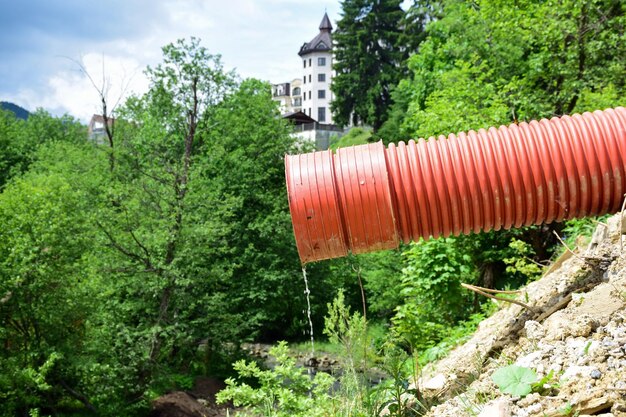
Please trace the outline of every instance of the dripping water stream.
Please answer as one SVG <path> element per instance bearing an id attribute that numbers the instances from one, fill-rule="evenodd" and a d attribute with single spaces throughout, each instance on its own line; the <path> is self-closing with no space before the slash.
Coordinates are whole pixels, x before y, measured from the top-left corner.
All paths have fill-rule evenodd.
<path id="1" fill-rule="evenodd" d="M 308 287 L 308 283 L 306 271 L 306 267 L 303 265 L 302 270 L 305 287 L 305 291 L 304 292 L 306 297 L 307 305 L 307 316 L 309 324 L 310 330 L 311 352 L 311 357 L 314 358 L 315 356 L 314 336 L 313 329 L 313 325 L 311 315 L 310 292 Z"/>

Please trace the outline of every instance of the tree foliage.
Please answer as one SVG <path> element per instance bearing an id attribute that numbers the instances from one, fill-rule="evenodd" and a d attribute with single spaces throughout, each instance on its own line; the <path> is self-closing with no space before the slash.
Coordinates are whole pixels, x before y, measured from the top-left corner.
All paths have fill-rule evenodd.
<path id="1" fill-rule="evenodd" d="M 339 124 L 368 124 L 377 130 L 386 119 L 388 110 L 391 104 L 391 90 L 399 81 L 403 73 L 401 65 L 408 55 L 408 48 L 401 44 L 403 31 L 404 13 L 400 6 L 401 0 L 344 0 L 341 4 L 342 12 L 334 38 L 335 72 L 332 88 L 335 98 L 331 104 L 334 120 Z M 419 20 L 415 19 L 415 24 L 420 24 Z"/>
<path id="2" fill-rule="evenodd" d="M 26 122 L 15 121 L 2 113 L 1 136 L 17 156 L 3 159 L 6 187 L 0 196 L 0 300 L 0 342 L 7 347 L 0 356 L 2 399 L 7 415 L 87 409 L 102 415 L 143 414 L 153 398 L 194 375 L 225 372 L 242 342 L 265 336 L 300 334 L 304 323 L 301 269 L 293 240 L 284 185 L 282 157 L 296 145 L 287 125 L 281 120 L 267 84 L 254 80 L 239 81 L 235 74 L 224 70 L 219 57 L 209 53 L 195 38 L 163 47 L 163 62 L 147 70 L 151 89 L 143 96 L 130 98 L 117 114 L 114 148 L 86 142 L 85 130 L 68 120 L 34 115 Z M 310 267 L 309 275 L 317 285 L 325 286 L 327 267 Z M 332 298 L 331 293 L 317 296 L 317 309 Z"/>
<path id="3" fill-rule="evenodd" d="M 53 117 L 48 113 L 41 109 L 29 115 L 27 120 L 18 119 L 12 112 L 0 109 L 0 160 L 0 191 L 5 185 L 9 179 L 25 172 L 33 161 L 40 145 L 50 142 L 69 142 L 78 143 L 84 140 L 86 129 L 75 119 L 66 115 L 59 118 Z"/>
<path id="4" fill-rule="evenodd" d="M 402 123 L 404 134 L 424 137 L 469 129 L 584 111 L 614 105 L 624 99 L 624 82 L 620 68 L 624 67 L 626 54 L 624 38 L 625 8 L 623 2 L 608 0 L 567 1 L 559 3 L 524 1 L 512 4 L 489 0 L 470 2 L 451 0 L 443 3 L 442 18 L 428 24 L 427 39 L 409 61 L 411 77 L 398 84 L 399 96 L 408 97 L 408 112 Z"/>
<path id="5" fill-rule="evenodd" d="M 473 298 L 459 286 L 461 282 L 474 282 L 476 278 L 471 256 L 458 250 L 453 238 L 441 239 L 413 243 L 404 251 L 405 267 L 402 272 L 402 283 L 400 289 L 403 301 L 398 307 L 393 320 L 397 336 L 419 350 L 427 347 L 445 337 L 447 330 L 463 318 L 469 316 L 473 309 Z"/>
<path id="6" fill-rule="evenodd" d="M 395 103 L 389 120 L 378 133 L 386 141 L 436 135 L 500 125 L 623 104 L 624 90 L 623 68 L 625 63 L 625 6 L 618 1 L 566 1 L 562 3 L 526 1 L 511 3 L 492 0 L 469 2 L 451 0 L 442 2 L 440 17 L 427 25 L 426 39 L 408 62 L 411 75 L 400 82 L 394 92 Z M 399 308 L 394 320 L 399 329 L 408 328 L 411 336 L 429 333 L 417 341 L 436 340 L 443 334 L 439 331 L 475 310 L 466 302 L 455 303 L 444 311 L 456 312 L 456 317 L 441 317 L 439 305 L 430 303 L 440 294 L 448 294 L 451 300 L 459 300 L 460 294 L 451 293 L 445 270 L 461 264 L 470 271 L 479 285 L 490 287 L 516 286 L 541 272 L 535 262 L 547 262 L 555 246 L 552 231 L 561 229 L 563 225 L 551 224 L 515 230 L 474 234 L 443 241 L 429 241 L 412 246 L 405 252 L 409 262 L 402 277 L 407 290 L 415 289 Z M 449 257 L 438 262 L 414 256 L 431 251 L 433 257 L 445 252 Z M 455 261 L 458 252 L 468 256 L 469 263 Z M 414 264 L 432 266 L 412 268 L 412 259 L 421 259 Z M 464 316 L 455 308 L 462 305 L 468 310 Z M 457 271 L 454 279 L 463 275 Z"/>

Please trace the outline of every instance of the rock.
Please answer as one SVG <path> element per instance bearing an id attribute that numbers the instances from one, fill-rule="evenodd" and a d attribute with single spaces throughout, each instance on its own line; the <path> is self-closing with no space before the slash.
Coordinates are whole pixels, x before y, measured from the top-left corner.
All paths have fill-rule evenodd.
<path id="1" fill-rule="evenodd" d="M 492 401 L 486 404 L 483 408 L 478 417 L 511 417 L 512 415 L 510 410 L 511 406 L 511 401 L 507 398 L 501 398 Z"/>
<path id="2" fill-rule="evenodd" d="M 599 398 L 594 398 L 580 403 L 578 409 L 581 414 L 586 414 L 595 415 L 599 411 L 610 409 L 613 403 L 611 399 L 607 395 Z"/>
<path id="3" fill-rule="evenodd" d="M 541 360 L 543 355 L 541 351 L 536 351 L 517 359 L 515 365 L 522 367 L 531 368 L 535 368 Z"/>
<path id="4" fill-rule="evenodd" d="M 564 406 L 570 406 L 573 415 L 626 416 L 626 405 L 624 394 L 626 386 L 626 299 L 620 294 L 626 291 L 626 252 L 621 251 L 617 237 L 619 232 L 618 215 L 607 221 L 609 234 L 605 229 L 596 233 L 592 247 L 593 256 L 607 261 L 601 265 L 573 256 L 562 257 L 537 281 L 530 283 L 524 290 L 526 302 L 548 316 L 532 314 L 514 305 L 506 306 L 481 323 L 477 331 L 468 342 L 454 349 L 447 357 L 426 366 L 423 375 L 424 386 L 430 388 L 425 394 L 439 404 L 429 410 L 427 417 L 451 417 L 466 416 L 497 417 L 514 415 L 518 417 L 562 417 Z M 539 379 L 554 371 L 541 393 L 532 393 L 523 398 L 515 399 L 503 395 L 491 379 L 492 370 L 512 363 L 535 370 Z M 484 399 L 498 399 L 487 404 L 481 409 Z M 604 271 L 608 281 L 600 281 Z M 451 374 L 457 375 L 457 381 L 452 381 Z"/>
<path id="5" fill-rule="evenodd" d="M 584 301 L 585 295 L 586 294 L 572 293 L 572 301 L 574 304 L 575 305 L 579 305 Z"/>
<path id="6" fill-rule="evenodd" d="M 601 225 L 596 228 L 592 236 L 591 242 L 590 242 L 586 251 L 588 255 L 593 255 L 597 247 L 605 240 L 606 240 L 609 235 L 609 228 L 605 226 Z"/>
<path id="7" fill-rule="evenodd" d="M 577 316 L 570 328 L 570 334 L 575 337 L 585 337 L 589 335 L 592 331 L 597 326 L 593 317 L 587 314 L 582 314 L 584 315 Z"/>
<path id="8" fill-rule="evenodd" d="M 572 314 L 565 311 L 559 311 L 552 315 L 546 322 L 547 329 L 546 332 L 546 338 L 549 340 L 564 340 L 567 336 L 580 337 L 587 337 L 594 329 L 598 327 L 596 319 L 590 315 L 584 313 L 577 315 Z"/>
<path id="9" fill-rule="evenodd" d="M 153 401 L 152 406 L 151 417 L 206 417 L 210 415 L 210 410 L 209 410 L 190 395 L 184 392 L 177 391 L 162 396 Z"/>
<path id="10" fill-rule="evenodd" d="M 592 371 L 598 369 L 588 366 L 578 366 L 574 365 L 567 368 L 564 372 L 560 379 L 563 380 L 568 380 L 574 377 L 579 376 L 586 375 L 590 375 Z"/>
<path id="11" fill-rule="evenodd" d="M 441 374 L 437 374 L 437 375 L 430 379 L 424 383 L 423 382 L 422 389 L 425 390 L 430 390 L 437 391 L 442 390 L 445 386 L 446 382 L 446 378 L 445 375 Z"/>
<path id="12" fill-rule="evenodd" d="M 532 393 L 518 401 L 517 406 L 520 407 L 524 408 L 536 403 L 540 400 L 541 396 L 537 393 Z"/>
<path id="13" fill-rule="evenodd" d="M 602 374 L 598 369 L 595 369 L 590 372 L 590 374 L 591 378 L 596 379 L 597 379 L 601 378 Z"/>
<path id="14" fill-rule="evenodd" d="M 539 323 L 535 321 L 530 320 L 525 323 L 524 327 L 526 332 L 527 338 L 530 340 L 538 340 L 542 339 L 545 335 L 545 330 L 544 326 Z"/>

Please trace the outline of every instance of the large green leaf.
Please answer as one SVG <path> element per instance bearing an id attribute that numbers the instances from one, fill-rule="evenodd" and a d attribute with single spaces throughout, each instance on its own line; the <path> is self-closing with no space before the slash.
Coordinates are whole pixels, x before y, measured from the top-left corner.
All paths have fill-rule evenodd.
<path id="1" fill-rule="evenodd" d="M 536 373 L 531 369 L 514 365 L 510 365 L 499 369 L 494 372 L 492 376 L 492 379 L 503 393 L 508 393 L 514 396 L 523 397 L 531 393 L 532 385 L 537 379 Z"/>

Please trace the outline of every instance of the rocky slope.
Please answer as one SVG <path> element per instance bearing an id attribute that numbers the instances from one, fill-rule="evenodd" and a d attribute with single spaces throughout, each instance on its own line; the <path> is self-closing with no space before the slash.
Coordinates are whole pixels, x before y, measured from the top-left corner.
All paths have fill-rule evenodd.
<path id="1" fill-rule="evenodd" d="M 419 383 L 424 396 L 441 405 L 431 408 L 428 416 L 538 416 L 582 416 L 587 415 L 626 416 L 626 242 L 620 242 L 626 223 L 616 214 L 605 224 L 599 224 L 588 248 L 565 252 L 541 279 L 528 285 L 518 299 L 525 302 L 531 309 L 508 303 L 493 316 L 485 320 L 471 339 L 440 361 L 426 368 Z M 534 392 L 522 398 L 502 393 L 490 378 L 495 370 L 511 364 L 535 370 L 538 379 L 548 376 L 544 385 L 535 387 Z"/>

